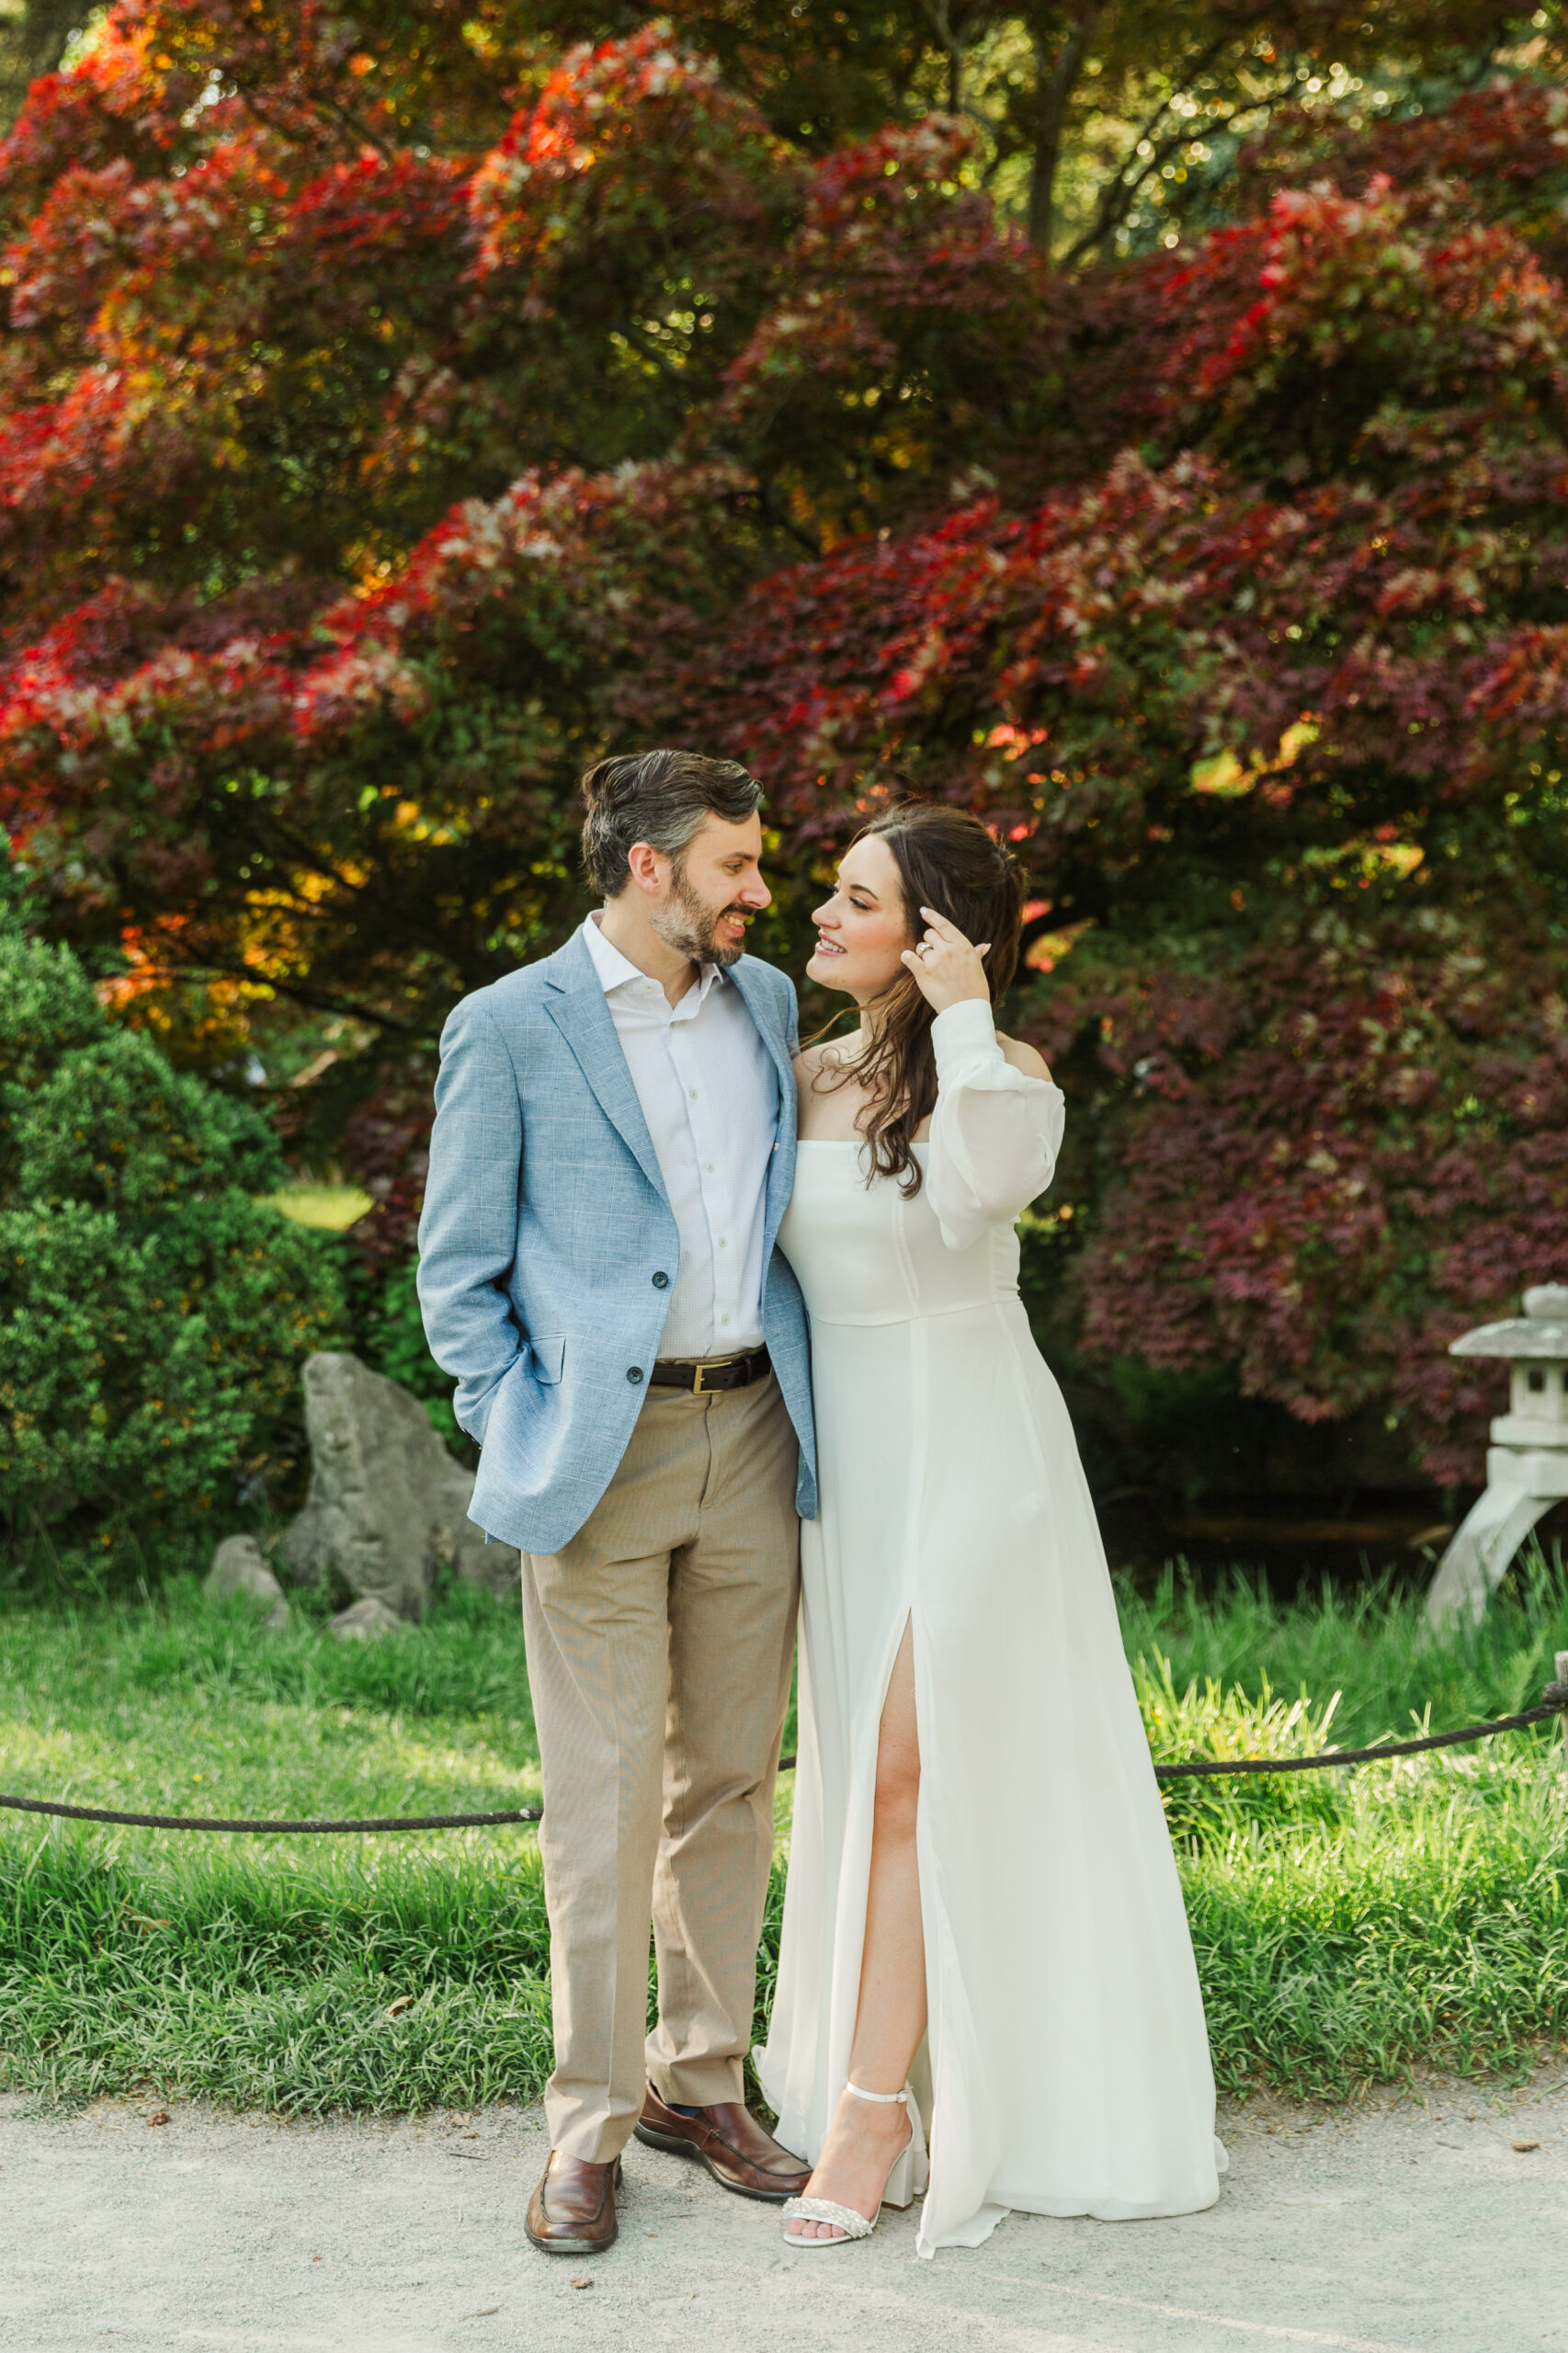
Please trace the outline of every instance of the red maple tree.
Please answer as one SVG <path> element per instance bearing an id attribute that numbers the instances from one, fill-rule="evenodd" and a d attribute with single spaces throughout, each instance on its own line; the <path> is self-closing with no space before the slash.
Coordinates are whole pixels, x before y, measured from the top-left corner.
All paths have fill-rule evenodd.
<path id="1" fill-rule="evenodd" d="M 130 958 L 125 1001 L 185 1052 L 307 1062 L 295 1122 L 373 1178 L 386 1248 L 407 1246 L 434 1033 L 452 996 L 561 939 L 582 908 L 571 852 L 574 777 L 608 746 L 676 736 L 751 758 L 768 783 L 781 890 L 769 949 L 792 953 L 835 843 L 896 781 L 978 808 L 1030 861 L 1032 967 L 1014 1018 L 1053 1054 L 1072 1094 L 1071 1279 L 1087 1344 L 1169 1369 L 1232 1365 L 1244 1389 L 1312 1420 L 1381 1407 L 1445 1479 L 1474 1475 L 1490 1382 L 1445 1358 L 1444 1340 L 1568 1263 L 1563 692 L 1568 585 L 1562 211 L 1568 108 L 1558 89 L 1517 79 L 1422 119 L 1341 135 L 1283 119 L 1244 161 L 1237 218 L 1183 248 L 1074 281 L 1051 276 L 971 184 L 965 128 L 942 117 L 810 157 L 659 26 L 553 61 L 507 117 L 472 64 L 339 54 L 324 12 L 258 48 L 244 11 L 127 0 L 81 67 L 39 85 L 0 160 L 8 334 L 0 348 L 0 811 L 83 949 Z"/>

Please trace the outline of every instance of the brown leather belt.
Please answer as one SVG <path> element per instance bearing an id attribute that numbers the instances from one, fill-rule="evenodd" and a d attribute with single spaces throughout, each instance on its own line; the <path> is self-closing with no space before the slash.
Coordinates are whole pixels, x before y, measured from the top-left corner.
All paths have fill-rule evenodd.
<path id="1" fill-rule="evenodd" d="M 767 1375 L 771 1370 L 769 1354 L 765 1347 L 752 1353 L 716 1360 L 699 1361 L 662 1360 L 655 1363 L 649 1377 L 652 1385 L 678 1388 L 699 1395 L 743 1387 Z"/>

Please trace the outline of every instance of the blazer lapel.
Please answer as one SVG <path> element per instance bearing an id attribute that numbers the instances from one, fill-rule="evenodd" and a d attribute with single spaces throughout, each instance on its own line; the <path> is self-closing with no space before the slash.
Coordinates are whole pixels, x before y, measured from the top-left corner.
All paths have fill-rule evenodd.
<path id="1" fill-rule="evenodd" d="M 796 1121 L 796 1084 L 792 1063 L 772 1019 L 767 995 L 744 961 L 729 969 L 726 978 L 736 985 L 774 1063 L 778 1090 L 778 1147 L 770 1160 L 766 1234 L 765 1266 L 770 1258 L 773 1244 L 792 1188 Z"/>
<path id="2" fill-rule="evenodd" d="M 728 969 L 725 977 L 737 987 L 773 1062 L 778 1085 L 780 1126 L 792 1130 L 795 1096 L 795 1081 L 792 1064 L 769 1014 L 767 998 L 753 972 L 747 970 L 747 959 Z"/>
<path id="3" fill-rule="evenodd" d="M 577 934 L 550 961 L 546 1008 L 577 1061 L 585 1080 L 604 1111 L 667 1207 L 667 1195 L 643 1114 L 597 970 L 581 936 Z"/>

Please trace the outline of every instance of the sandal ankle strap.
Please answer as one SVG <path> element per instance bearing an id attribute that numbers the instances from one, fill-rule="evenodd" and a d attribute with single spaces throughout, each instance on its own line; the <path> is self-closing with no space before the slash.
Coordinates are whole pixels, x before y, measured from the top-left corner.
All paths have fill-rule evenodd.
<path id="1" fill-rule="evenodd" d="M 883 2093 L 865 2089 L 846 2078 L 845 2087 L 851 2095 L 863 2101 L 878 2104 L 894 2104 L 906 2105 L 910 2097 L 907 2086 L 896 2092 Z"/>

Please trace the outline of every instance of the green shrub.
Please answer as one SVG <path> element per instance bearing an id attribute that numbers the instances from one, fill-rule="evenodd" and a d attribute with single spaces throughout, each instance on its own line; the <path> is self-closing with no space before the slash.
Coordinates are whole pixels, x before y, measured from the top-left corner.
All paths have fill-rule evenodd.
<path id="1" fill-rule="evenodd" d="M 435 1428 L 455 1452 L 471 1460 L 477 1459 L 456 1420 L 451 1403 L 456 1382 L 437 1365 L 426 1344 L 416 1289 L 418 1258 L 412 1256 L 392 1267 L 358 1318 L 358 1338 L 363 1357 L 378 1371 L 400 1383 L 421 1400 Z"/>
<path id="2" fill-rule="evenodd" d="M 194 1077 L 176 1073 L 143 1035 L 110 1024 L 74 956 L 28 937 L 14 898 L 0 892 L 0 1525 L 13 1539 L 62 1530 L 75 1538 L 189 1522 L 294 1414 L 302 1357 L 338 1339 L 343 1316 L 334 1250 L 254 1197 L 279 1187 L 284 1172 L 277 1140 L 259 1113 Z"/>

